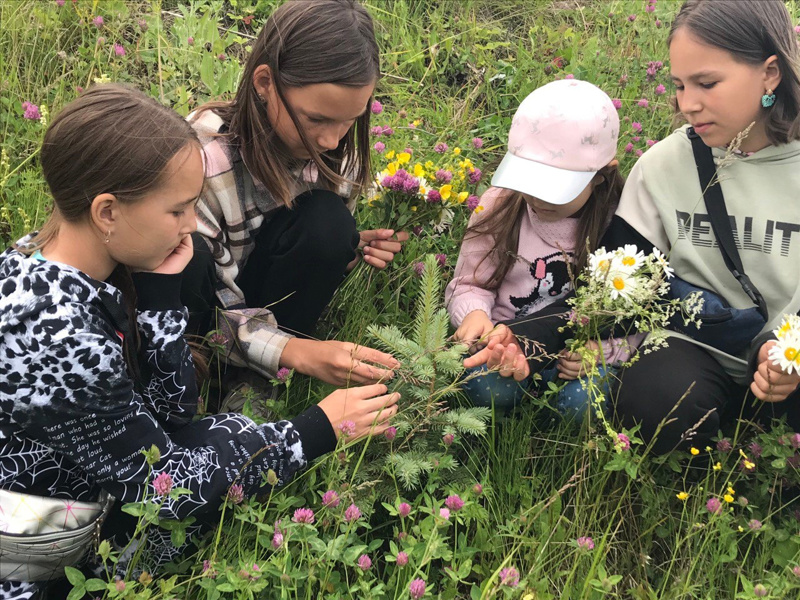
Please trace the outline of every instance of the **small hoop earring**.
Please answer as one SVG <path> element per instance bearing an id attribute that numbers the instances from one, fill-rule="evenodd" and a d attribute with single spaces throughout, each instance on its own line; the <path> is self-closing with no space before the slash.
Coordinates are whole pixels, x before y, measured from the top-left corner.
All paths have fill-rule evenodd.
<path id="1" fill-rule="evenodd" d="M 764 108 L 768 108 L 772 106 L 775 102 L 776 97 L 772 89 L 768 89 L 766 93 L 762 96 L 761 103 Z"/>
<path id="2" fill-rule="evenodd" d="M 107 245 L 110 241 L 110 235 L 111 233 L 109 229 L 106 233 L 104 240 L 104 241 Z"/>

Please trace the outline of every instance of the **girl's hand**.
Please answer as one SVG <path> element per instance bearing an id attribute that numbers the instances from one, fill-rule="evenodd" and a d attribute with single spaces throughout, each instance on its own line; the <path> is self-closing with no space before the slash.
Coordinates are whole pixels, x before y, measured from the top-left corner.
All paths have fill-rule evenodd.
<path id="1" fill-rule="evenodd" d="M 380 434 L 388 428 L 390 418 L 396 414 L 398 410 L 399 393 L 387 394 L 387 387 L 381 383 L 367 386 L 336 390 L 325 398 L 318 404 L 328 418 L 338 438 L 342 434 L 340 427 L 342 422 L 349 421 L 355 424 L 355 432 L 347 439 L 357 439 L 368 434 Z"/>
<path id="2" fill-rule="evenodd" d="M 557 362 L 556 367 L 559 372 L 559 378 L 566 380 L 574 380 L 586 375 L 583 365 L 583 358 L 581 353 L 573 352 L 569 352 L 565 349 L 560 354 Z M 595 357 L 595 361 L 599 357 L 599 353 L 601 346 L 592 339 L 585 346 Z"/>
<path id="3" fill-rule="evenodd" d="M 334 385 L 370 384 L 393 378 L 394 374 L 391 369 L 399 367 L 400 363 L 392 355 L 364 346 L 358 346 L 349 342 L 312 340 L 293 338 L 286 343 L 279 364 Z"/>
<path id="4" fill-rule="evenodd" d="M 153 273 L 170 274 L 181 274 L 190 261 L 193 255 L 193 244 L 191 235 L 186 235 L 180 243 L 166 259 L 162 263 L 152 271 Z"/>
<path id="5" fill-rule="evenodd" d="M 520 381 L 526 378 L 531 372 L 525 356 L 514 335 L 506 325 L 499 325 L 490 333 L 486 347 L 464 361 L 465 368 L 472 368 L 486 364 L 488 368 L 500 367 L 498 371 L 502 377 L 512 376 L 515 380 Z"/>
<path id="6" fill-rule="evenodd" d="M 362 249 L 364 261 L 371 266 L 382 271 L 393 260 L 394 256 L 402 250 L 402 244 L 410 238 L 407 232 L 399 232 L 389 229 L 379 229 L 377 230 L 366 230 L 360 232 L 360 239 L 359 248 Z"/>
<path id="7" fill-rule="evenodd" d="M 768 357 L 769 349 L 775 345 L 776 341 L 770 341 L 763 344 L 759 351 L 757 359 L 758 366 L 750 387 L 754 395 L 762 401 L 771 402 L 777 402 L 784 401 L 791 393 L 795 391 L 800 383 L 800 374 L 795 373 L 790 375 L 783 372 L 779 365 L 774 364 Z"/>
<path id="8" fill-rule="evenodd" d="M 471 344 L 479 340 L 488 334 L 494 329 L 494 325 L 485 311 L 481 310 L 474 310 L 466 315 L 461 324 L 452 337 L 458 341 L 462 341 Z"/>

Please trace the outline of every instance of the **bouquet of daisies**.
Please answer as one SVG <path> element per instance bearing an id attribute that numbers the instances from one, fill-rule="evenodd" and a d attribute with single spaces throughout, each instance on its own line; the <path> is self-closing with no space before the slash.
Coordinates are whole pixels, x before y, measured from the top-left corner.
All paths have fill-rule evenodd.
<path id="1" fill-rule="evenodd" d="M 785 315 L 779 328 L 773 331 L 777 339 L 777 343 L 769 350 L 768 357 L 775 364 L 781 367 L 784 372 L 788 374 L 796 373 L 800 374 L 800 316 L 792 314 L 790 315 Z"/>

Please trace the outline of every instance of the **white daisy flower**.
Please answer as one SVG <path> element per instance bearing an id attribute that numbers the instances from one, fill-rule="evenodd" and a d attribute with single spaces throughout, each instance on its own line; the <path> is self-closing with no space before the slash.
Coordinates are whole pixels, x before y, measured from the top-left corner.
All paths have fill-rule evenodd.
<path id="1" fill-rule="evenodd" d="M 643 252 L 638 250 L 637 246 L 630 244 L 628 244 L 620 248 L 615 251 L 615 258 L 619 269 L 628 271 L 629 272 L 635 272 L 641 265 L 644 261 L 645 258 Z"/>
<path id="2" fill-rule="evenodd" d="M 601 247 L 589 256 L 589 270 L 592 278 L 596 280 L 602 280 L 606 278 L 611 269 L 613 256 L 613 253 L 605 251 L 605 248 Z"/>
<path id="3" fill-rule="evenodd" d="M 800 374 L 800 335 L 788 335 L 783 338 L 778 340 L 776 344 L 769 350 L 768 357 L 786 373 L 791 375 L 794 371 Z"/>
<path id="4" fill-rule="evenodd" d="M 668 279 L 674 276 L 674 269 L 670 267 L 665 255 L 661 253 L 658 249 L 654 247 L 652 255 L 654 256 L 656 262 L 662 269 L 664 273 L 666 278 Z"/>
<path id="5" fill-rule="evenodd" d="M 639 281 L 629 271 L 620 269 L 609 272 L 606 280 L 606 284 L 609 290 L 611 299 L 615 300 L 618 298 L 630 299 L 639 287 Z"/>
<path id="6" fill-rule="evenodd" d="M 779 328 L 774 331 L 775 335 L 779 340 L 788 337 L 796 336 L 800 337 L 800 316 L 793 314 L 784 315 L 783 320 Z"/>

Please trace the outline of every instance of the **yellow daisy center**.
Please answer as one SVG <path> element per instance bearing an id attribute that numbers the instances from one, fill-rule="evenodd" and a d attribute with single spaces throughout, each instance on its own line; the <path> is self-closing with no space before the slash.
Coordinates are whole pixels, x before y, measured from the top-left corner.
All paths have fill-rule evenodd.
<path id="1" fill-rule="evenodd" d="M 636 263 L 634 257 L 627 256 L 625 257 L 624 257 L 622 261 L 623 265 L 628 266 L 632 266 Z"/>
<path id="2" fill-rule="evenodd" d="M 798 350 L 792 347 L 787 347 L 784 353 L 785 358 L 789 361 L 793 361 L 797 360 L 798 356 Z"/>
<path id="3" fill-rule="evenodd" d="M 624 279 L 621 277 L 615 277 L 612 282 L 615 289 L 619 290 L 623 290 L 626 286 Z"/>

